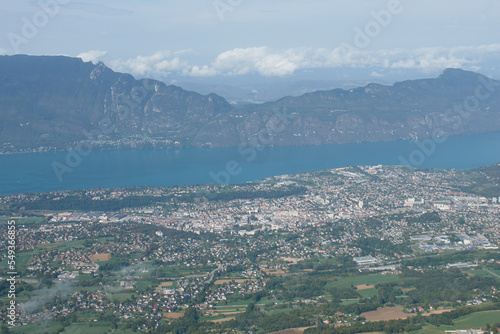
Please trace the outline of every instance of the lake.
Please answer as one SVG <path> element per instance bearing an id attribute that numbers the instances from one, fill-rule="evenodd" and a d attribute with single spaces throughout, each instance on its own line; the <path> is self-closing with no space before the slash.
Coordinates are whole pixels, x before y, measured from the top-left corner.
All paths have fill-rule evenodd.
<path id="1" fill-rule="evenodd" d="M 495 164 L 500 162 L 500 132 L 454 136 L 444 139 L 425 139 L 418 141 L 402 140 L 389 142 L 338 144 L 311 146 L 252 148 L 213 148 L 151 149 L 93 150 L 89 152 L 45 152 L 24 154 L 0 155 L 0 194 L 16 194 L 20 193 L 110 187 L 187 185 L 211 183 L 242 183 L 272 176 L 353 165 L 411 165 L 417 167 L 453 169 L 466 169 Z"/>

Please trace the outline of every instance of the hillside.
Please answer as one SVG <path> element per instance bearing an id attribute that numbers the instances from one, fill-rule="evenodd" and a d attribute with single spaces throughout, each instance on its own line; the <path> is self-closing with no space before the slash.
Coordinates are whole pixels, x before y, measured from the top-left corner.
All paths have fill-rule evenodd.
<path id="1" fill-rule="evenodd" d="M 273 102 L 233 107 L 223 98 L 214 94 L 203 95 L 157 81 L 147 79 L 137 80 L 128 74 L 116 73 L 102 64 L 84 63 L 81 59 L 58 56 L 0 56 L 0 153 L 55 149 L 71 149 L 90 139 L 94 148 L 125 147 L 211 147 L 261 145 L 309 145 L 371 141 L 379 141 L 493 131 L 500 131 L 500 82 L 491 80 L 479 74 L 458 69 L 446 69 L 438 78 L 406 81 L 387 86 L 376 84 L 349 90 L 338 89 L 311 93 L 296 97 L 286 97 Z"/>
<path id="2" fill-rule="evenodd" d="M 373 84 L 349 90 L 338 89 L 327 91 L 320 91 L 303 95 L 299 97 L 286 97 L 274 102 L 257 105 L 250 105 L 239 108 L 239 112 L 247 116 L 247 121 L 239 127 L 243 133 L 242 138 L 251 134 L 245 131 L 248 122 L 259 129 L 263 127 L 270 110 L 286 111 L 289 116 L 286 129 L 279 132 L 274 140 L 274 145 L 292 145 L 373 141 L 382 141 L 398 139 L 430 137 L 436 135 L 447 135 L 494 131 L 500 130 L 500 82 L 491 80 L 477 73 L 456 69 L 445 69 L 438 78 L 406 81 L 389 86 Z M 480 99 L 475 97 L 478 91 Z"/>
<path id="3" fill-rule="evenodd" d="M 47 147 L 66 149 L 74 147 L 78 141 L 89 139 L 96 141 L 95 145 L 108 146 L 125 145 L 132 146 L 155 143 L 169 145 L 174 139 L 183 142 L 188 141 L 202 125 L 218 113 L 227 113 L 231 106 L 222 98 L 214 94 L 205 96 L 152 80 L 135 80 L 131 75 L 114 72 L 102 64 L 84 63 L 81 59 L 61 57 L 2 56 L 0 60 L 0 143 L 4 150 L 13 149 Z"/>

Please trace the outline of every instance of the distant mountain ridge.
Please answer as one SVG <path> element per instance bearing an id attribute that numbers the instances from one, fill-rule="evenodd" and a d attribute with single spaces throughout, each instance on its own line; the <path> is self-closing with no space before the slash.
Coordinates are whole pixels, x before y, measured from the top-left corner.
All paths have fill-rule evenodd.
<path id="1" fill-rule="evenodd" d="M 103 64 L 84 63 L 81 59 L 58 56 L 0 56 L 0 153 L 53 149 L 73 149 L 90 140 L 94 148 L 128 147 L 202 147 L 290 145 L 307 145 L 390 140 L 493 131 L 500 131 L 500 82 L 475 73 L 458 69 L 446 69 L 438 78 L 403 81 L 390 86 L 375 84 L 348 90 L 338 89 L 310 93 L 295 97 L 286 97 L 272 102 L 233 107 L 223 98 L 215 94 L 203 95 L 150 79 L 135 80 L 131 75 L 114 72 Z"/>

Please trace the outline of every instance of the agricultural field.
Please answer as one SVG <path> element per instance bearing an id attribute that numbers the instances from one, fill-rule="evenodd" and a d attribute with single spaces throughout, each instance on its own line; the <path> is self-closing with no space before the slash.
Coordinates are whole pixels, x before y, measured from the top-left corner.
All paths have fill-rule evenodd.
<path id="1" fill-rule="evenodd" d="M 399 319 L 405 319 L 413 315 L 403 312 L 403 307 L 397 306 L 395 307 L 390 307 L 378 308 L 378 310 L 361 313 L 360 316 L 364 317 L 368 321 L 383 321 Z"/>
<path id="2" fill-rule="evenodd" d="M 333 278 L 333 280 L 327 284 L 327 287 L 342 288 L 348 288 L 352 286 L 356 287 L 358 291 L 374 288 L 375 284 L 396 282 L 400 279 L 399 275 L 395 274 L 374 274 L 370 275 L 354 276 L 347 277 Z"/>
<path id="3" fill-rule="evenodd" d="M 493 325 L 500 322 L 500 310 L 493 310 L 491 311 L 486 311 L 473 313 L 459 318 L 455 320 L 453 325 L 449 326 L 445 325 L 437 326 L 430 325 L 426 326 L 421 330 L 412 332 L 412 334 L 441 334 L 447 330 L 464 329 L 476 328 L 477 329 L 481 328 L 485 328 L 487 324 Z"/>

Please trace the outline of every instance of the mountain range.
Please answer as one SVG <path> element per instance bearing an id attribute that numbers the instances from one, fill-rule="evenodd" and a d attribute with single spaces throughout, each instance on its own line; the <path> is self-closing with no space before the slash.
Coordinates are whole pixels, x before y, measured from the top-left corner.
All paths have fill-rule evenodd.
<path id="1" fill-rule="evenodd" d="M 291 145 L 310 145 L 419 138 L 492 131 L 500 131 L 500 82 L 476 73 L 459 69 L 446 69 L 436 78 L 403 81 L 391 85 L 369 84 L 360 88 L 318 91 L 295 97 L 285 97 L 272 102 L 234 106 L 216 94 L 203 95 L 150 79 L 136 80 L 132 75 L 114 72 L 102 63 L 94 64 L 75 58 L 59 56 L 0 56 L 0 153 L 71 149 L 90 144 L 95 148 L 140 147 L 209 147 Z"/>

